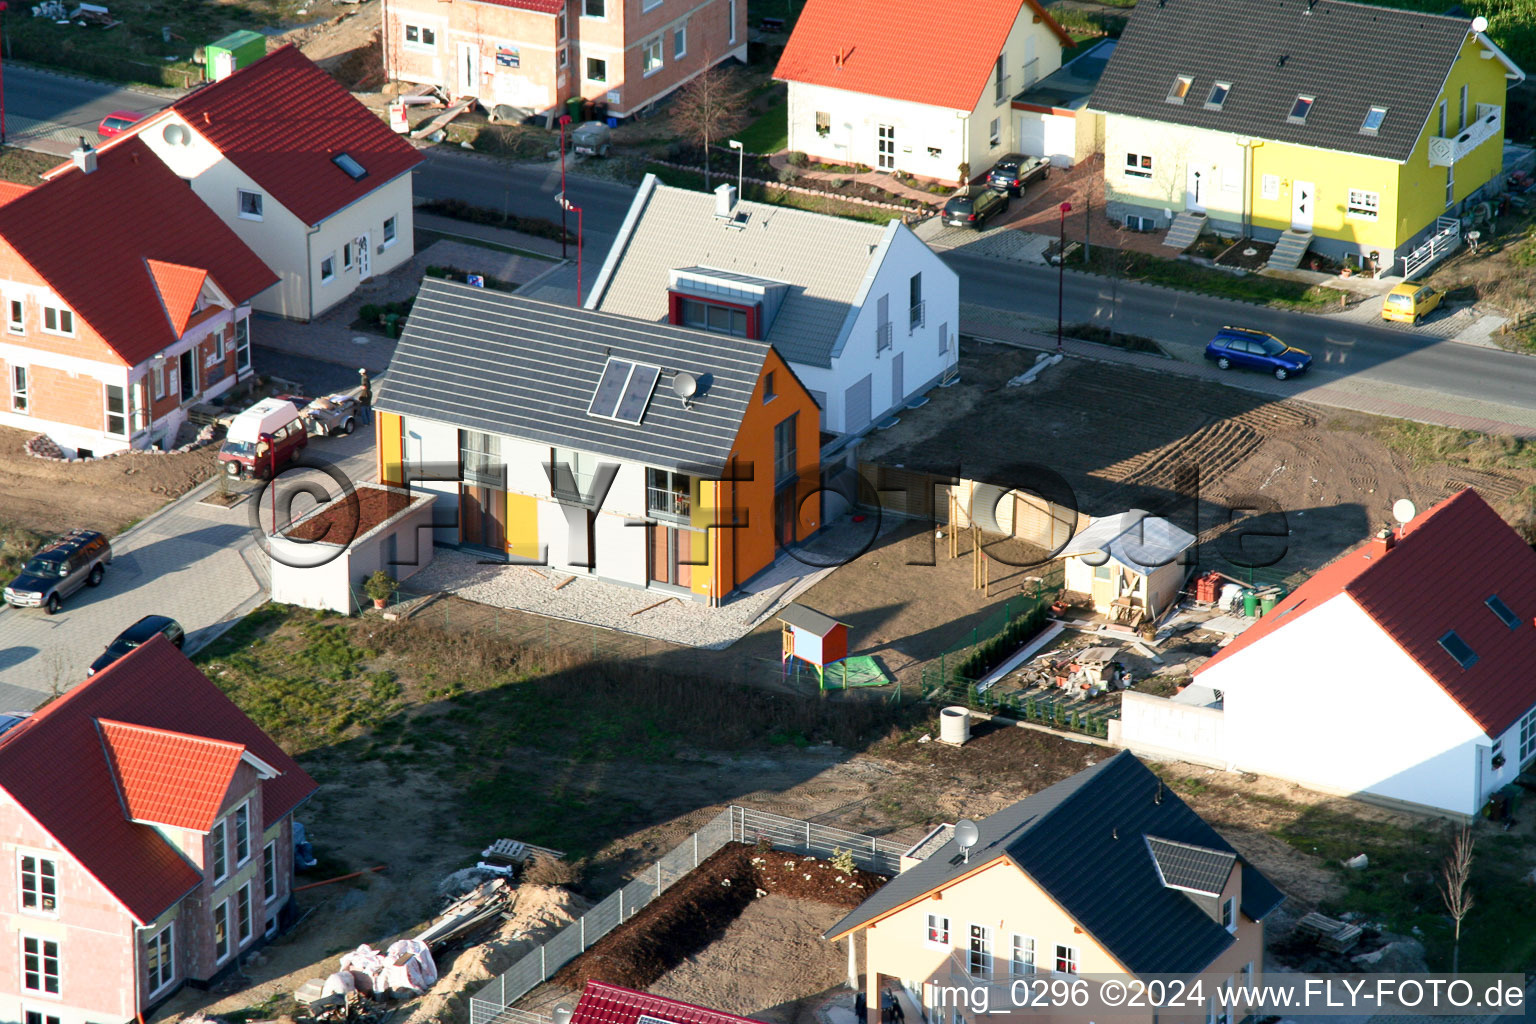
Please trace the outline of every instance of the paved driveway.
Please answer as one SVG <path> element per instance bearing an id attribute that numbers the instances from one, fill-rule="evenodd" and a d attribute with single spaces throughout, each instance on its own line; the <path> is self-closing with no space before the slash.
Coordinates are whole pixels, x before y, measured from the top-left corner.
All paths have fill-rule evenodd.
<path id="1" fill-rule="evenodd" d="M 217 486 L 212 480 L 113 540 L 115 557 L 101 587 L 76 592 L 57 616 L 8 607 L 0 613 L 0 711 L 32 709 L 53 692 L 61 692 L 86 678 L 85 670 L 114 636 L 147 613 L 167 614 L 181 622 L 188 632 L 187 652 L 195 651 L 265 599 L 266 571 L 251 522 L 252 496 L 231 509 L 199 502 Z M 346 437 L 316 439 L 305 455 L 335 463 L 352 479 L 374 478 L 373 431 L 370 426 Z M 295 503 L 296 515 L 306 507 Z"/>

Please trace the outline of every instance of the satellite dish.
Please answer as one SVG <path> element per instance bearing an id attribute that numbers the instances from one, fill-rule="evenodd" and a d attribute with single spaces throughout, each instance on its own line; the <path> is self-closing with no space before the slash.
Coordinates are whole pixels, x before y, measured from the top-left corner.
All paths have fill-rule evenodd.
<path id="1" fill-rule="evenodd" d="M 552 1012 L 552 1016 L 553 1024 L 568 1024 L 573 1014 L 572 1008 L 567 1005 L 562 1004 L 556 1006 Z"/>
<path id="2" fill-rule="evenodd" d="M 1472 19 L 1471 25 L 1472 31 L 1476 33 L 1482 33 L 1486 31 L 1488 27 L 1488 22 L 1486 18 L 1482 16 L 1477 16 Z"/>
<path id="3" fill-rule="evenodd" d="M 968 863 L 968 852 L 979 840 L 979 829 L 976 823 L 969 819 L 962 819 L 955 824 L 954 835 L 956 842 Z"/>
<path id="4" fill-rule="evenodd" d="M 691 374 L 679 370 L 674 376 L 672 387 L 675 394 L 686 403 L 698 392 L 698 380 Z"/>
<path id="5" fill-rule="evenodd" d="M 1396 500 L 1392 507 L 1392 513 L 1395 520 L 1402 525 L 1406 525 L 1416 516 L 1417 510 L 1415 504 L 1410 500 L 1405 498 Z"/>
<path id="6" fill-rule="evenodd" d="M 166 143 L 172 145 L 186 145 L 189 141 L 189 132 L 183 125 L 172 123 L 164 128 L 162 135 Z"/>

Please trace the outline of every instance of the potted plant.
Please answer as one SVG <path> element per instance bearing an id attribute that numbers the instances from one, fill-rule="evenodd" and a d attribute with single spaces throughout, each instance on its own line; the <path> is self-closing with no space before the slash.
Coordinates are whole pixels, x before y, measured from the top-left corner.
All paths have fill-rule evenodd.
<path id="1" fill-rule="evenodd" d="M 395 579 L 383 570 L 377 570 L 365 582 L 363 588 L 366 595 L 373 600 L 375 608 L 384 609 L 389 598 L 398 589 L 398 584 Z"/>

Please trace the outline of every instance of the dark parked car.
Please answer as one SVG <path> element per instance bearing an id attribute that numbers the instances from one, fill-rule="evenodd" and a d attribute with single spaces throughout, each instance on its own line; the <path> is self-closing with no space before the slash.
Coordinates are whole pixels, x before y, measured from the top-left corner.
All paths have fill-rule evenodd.
<path id="1" fill-rule="evenodd" d="M 995 164 L 988 177 L 988 187 L 998 191 L 1004 191 L 1014 196 L 1021 195 L 1028 184 L 1047 178 L 1050 170 L 1050 160 L 1046 157 L 1029 157 L 1013 154 L 1002 158 Z"/>
<path id="2" fill-rule="evenodd" d="M 1233 327 L 1222 327 L 1206 348 L 1205 357 L 1224 370 L 1234 367 L 1254 369 L 1273 374 L 1279 381 L 1303 373 L 1310 367 L 1312 359 L 1309 353 L 1287 345 L 1267 332 Z"/>
<path id="3" fill-rule="evenodd" d="M 1009 198 L 1007 193 L 985 189 L 968 194 L 953 196 L 946 202 L 942 212 L 942 221 L 945 225 L 976 228 L 980 232 L 988 220 L 1004 212 L 1008 206 Z"/>
<path id="4" fill-rule="evenodd" d="M 109 644 L 102 655 L 97 658 L 88 669 L 88 675 L 92 675 L 106 668 L 135 648 L 147 642 L 157 635 L 163 635 L 179 649 L 183 646 L 185 638 L 184 630 L 176 620 L 162 615 L 149 615 L 130 626 Z"/>
<path id="5" fill-rule="evenodd" d="M 4 588 L 4 601 L 19 607 L 42 607 L 50 616 L 61 608 L 63 600 L 84 586 L 97 587 L 102 581 L 106 565 L 110 564 L 113 555 L 107 537 L 97 531 L 75 530 L 37 553 L 23 565 L 21 573 Z"/>

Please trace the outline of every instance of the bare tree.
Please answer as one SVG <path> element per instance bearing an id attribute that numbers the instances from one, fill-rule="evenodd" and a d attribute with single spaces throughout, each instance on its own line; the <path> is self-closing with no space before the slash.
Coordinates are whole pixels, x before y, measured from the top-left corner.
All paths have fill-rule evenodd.
<path id="1" fill-rule="evenodd" d="M 671 123 L 678 136 L 703 147 L 705 188 L 710 188 L 710 146 L 737 130 L 744 123 L 747 113 L 747 93 L 734 69 L 719 65 L 710 65 L 680 90 L 672 108 Z"/>
<path id="2" fill-rule="evenodd" d="M 1445 906 L 1454 923 L 1453 958 L 1453 974 L 1459 972 L 1459 942 L 1463 920 L 1475 904 L 1469 888 L 1469 882 L 1475 843 L 1469 826 L 1463 826 L 1459 832 L 1453 836 L 1450 852 L 1442 864 L 1441 879 L 1437 884 Z"/>

